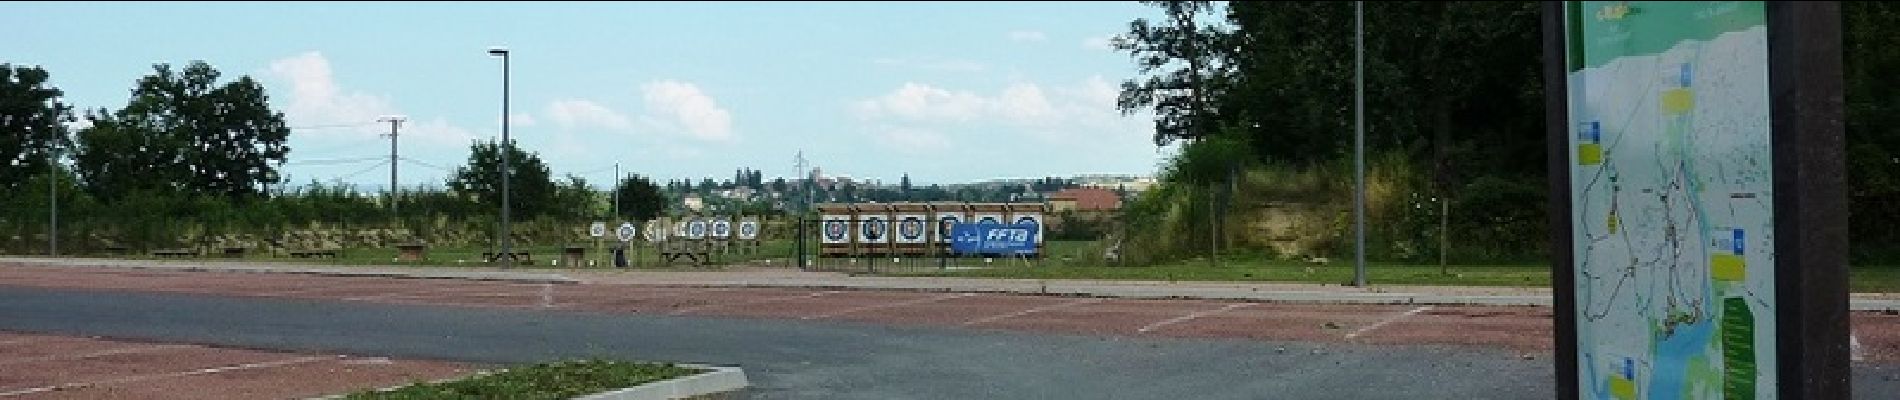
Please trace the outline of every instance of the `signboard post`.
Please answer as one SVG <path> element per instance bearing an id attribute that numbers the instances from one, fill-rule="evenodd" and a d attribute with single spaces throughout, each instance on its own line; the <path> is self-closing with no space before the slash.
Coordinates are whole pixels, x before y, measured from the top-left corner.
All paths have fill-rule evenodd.
<path id="1" fill-rule="evenodd" d="M 595 253 L 597 254 L 601 253 L 601 237 L 605 235 L 606 227 L 606 222 L 596 221 L 590 224 L 589 229 L 589 234 L 593 239 L 595 246 Z M 596 262 L 593 260 L 588 261 L 591 263 Z"/>
<path id="2" fill-rule="evenodd" d="M 1740 398 L 1849 398 L 1847 342 L 1846 247 L 1839 5 L 1835 2 L 1646 2 L 1545 2 L 1544 32 L 1551 208 L 1558 397 L 1563 399 Z"/>

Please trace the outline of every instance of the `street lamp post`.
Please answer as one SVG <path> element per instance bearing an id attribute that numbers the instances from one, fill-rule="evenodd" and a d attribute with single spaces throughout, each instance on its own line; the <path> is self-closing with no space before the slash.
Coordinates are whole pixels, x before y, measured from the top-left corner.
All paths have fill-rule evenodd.
<path id="1" fill-rule="evenodd" d="M 500 258 L 503 262 L 502 267 L 507 268 L 512 267 L 513 261 L 509 228 L 510 220 L 509 192 L 510 182 L 510 158 L 513 152 L 513 146 L 509 136 L 509 58 L 509 50 L 504 47 L 491 47 L 488 51 L 489 55 L 501 58 L 503 67 L 502 80 L 503 84 L 501 130 L 502 139 L 501 156 L 501 208 L 499 237 L 500 241 Z"/>

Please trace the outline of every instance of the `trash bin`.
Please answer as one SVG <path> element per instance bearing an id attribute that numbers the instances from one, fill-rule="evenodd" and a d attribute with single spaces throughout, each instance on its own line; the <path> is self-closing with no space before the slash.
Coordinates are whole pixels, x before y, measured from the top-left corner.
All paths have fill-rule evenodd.
<path id="1" fill-rule="evenodd" d="M 426 245 L 418 243 L 407 243 L 397 245 L 399 261 L 419 261 L 426 258 L 425 251 Z"/>
<path id="2" fill-rule="evenodd" d="M 613 265 L 617 268 L 626 268 L 629 266 L 626 254 L 627 250 L 627 246 L 623 244 L 614 248 L 614 258 Z"/>
<path id="3" fill-rule="evenodd" d="M 582 265 L 584 258 L 585 248 L 577 246 L 569 246 L 564 248 L 563 255 L 563 262 L 570 266 L 577 267 Z"/>

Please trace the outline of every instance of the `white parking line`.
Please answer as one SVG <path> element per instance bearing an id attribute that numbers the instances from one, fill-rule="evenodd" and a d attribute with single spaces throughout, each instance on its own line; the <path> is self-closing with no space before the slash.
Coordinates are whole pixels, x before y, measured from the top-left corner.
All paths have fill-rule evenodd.
<path id="1" fill-rule="evenodd" d="M 1345 335 L 1345 339 L 1352 339 L 1372 331 L 1383 326 L 1434 308 L 1434 306 L 1428 305 L 1416 308 L 1387 318 L 1370 325 L 1361 328 Z"/>
<path id="2" fill-rule="evenodd" d="M 923 304 L 952 299 L 972 296 L 976 293 L 956 293 L 951 294 L 911 300 L 893 303 L 880 304 L 858 307 L 825 314 L 806 316 L 800 318 L 807 320 L 813 319 L 834 317 L 859 312 L 881 309 Z"/>
<path id="3" fill-rule="evenodd" d="M 0 397 L 11 397 L 58 390 L 111 384 L 128 383 L 157 379 L 183 377 L 212 374 L 233 371 L 275 367 L 299 364 L 330 359 L 340 359 L 346 356 L 309 356 L 266 362 L 242 364 L 229 366 L 159 374 L 139 375 L 98 381 L 71 383 L 0 392 Z"/>
<path id="4" fill-rule="evenodd" d="M 1153 323 L 1143 327 L 1137 330 L 1138 333 L 1145 333 L 1163 327 L 1195 319 L 1213 315 L 1223 312 L 1252 305 L 1255 303 L 1237 303 L 1225 306 L 1218 309 L 1197 311 L 1183 316 Z"/>
<path id="5" fill-rule="evenodd" d="M 1067 302 L 1036 307 L 1025 310 L 982 318 L 965 322 L 960 325 L 966 326 L 992 322 L 1004 319 L 1022 316 L 1034 313 L 1058 309 L 1076 305 L 1096 303 L 1105 300 L 1101 298 L 1085 298 Z"/>
<path id="6" fill-rule="evenodd" d="M 1857 336 L 1850 333 L 1850 347 L 1851 361 L 1863 361 L 1865 359 L 1862 346 L 1858 340 Z"/>
<path id="7" fill-rule="evenodd" d="M 840 292 L 836 291 L 825 291 L 803 295 L 779 297 L 758 300 L 734 304 L 713 304 L 684 308 L 668 313 L 668 315 L 677 315 L 717 308 L 732 306 L 745 306 L 749 305 L 770 303 L 774 302 L 819 297 Z"/>
<path id="8" fill-rule="evenodd" d="M 62 360 L 75 360 L 123 354 L 132 354 L 163 350 L 196 347 L 185 345 L 153 345 L 151 346 L 140 346 L 107 350 L 88 353 L 54 355 L 8 359 L 0 359 L 0 365 Z"/>

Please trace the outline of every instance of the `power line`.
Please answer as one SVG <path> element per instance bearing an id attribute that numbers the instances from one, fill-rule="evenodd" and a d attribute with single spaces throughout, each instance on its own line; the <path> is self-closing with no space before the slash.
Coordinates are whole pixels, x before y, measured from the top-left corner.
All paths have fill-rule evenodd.
<path id="1" fill-rule="evenodd" d="M 376 170 L 384 166 L 388 161 L 384 161 L 360 170 L 334 178 L 335 181 L 340 181 L 351 178 L 361 174 Z"/>
<path id="2" fill-rule="evenodd" d="M 399 157 L 400 160 L 409 162 L 418 165 L 422 166 L 436 169 L 441 170 L 447 172 L 453 172 L 453 169 L 440 166 L 440 165 L 433 164 L 413 159 L 406 157 Z"/>
<path id="3" fill-rule="evenodd" d="M 357 163 L 369 161 L 383 160 L 386 157 L 376 156 L 368 156 L 366 157 L 340 158 L 288 161 L 283 164 L 288 165 L 333 165 Z"/>
<path id="4" fill-rule="evenodd" d="M 375 121 L 370 121 L 351 124 L 338 124 L 316 125 L 293 127 L 288 127 L 288 129 L 295 130 L 308 130 L 331 129 L 343 128 L 364 127 L 378 123 Z"/>

